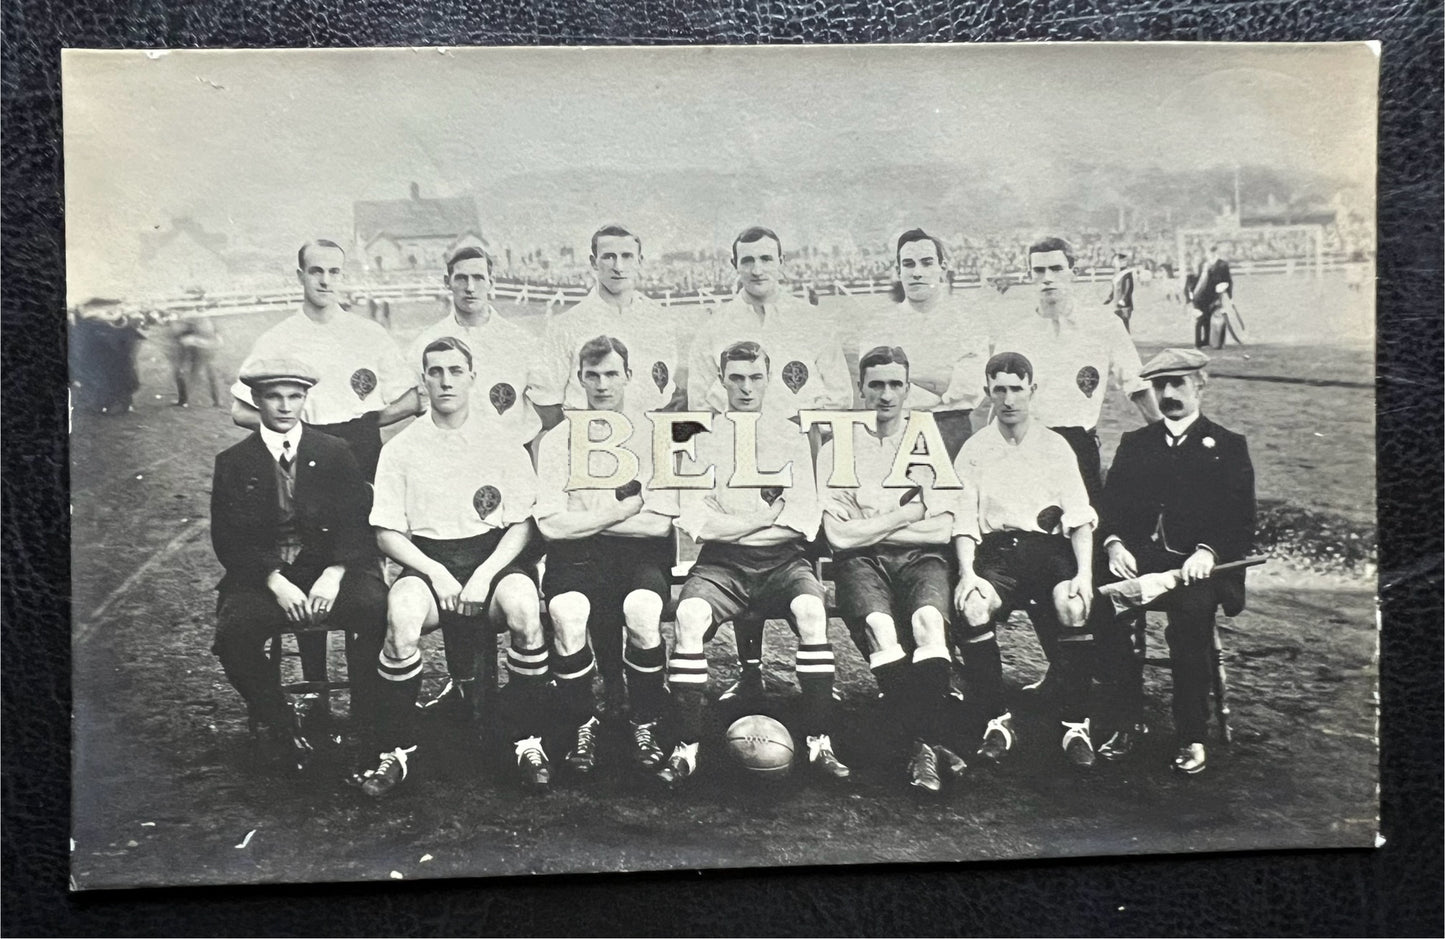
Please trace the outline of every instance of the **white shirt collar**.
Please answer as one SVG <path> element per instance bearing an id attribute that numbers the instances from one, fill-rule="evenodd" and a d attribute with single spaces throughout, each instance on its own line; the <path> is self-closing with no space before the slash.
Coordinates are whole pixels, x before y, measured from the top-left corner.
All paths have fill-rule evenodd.
<path id="1" fill-rule="evenodd" d="M 1177 420 L 1166 417 L 1163 420 L 1166 430 L 1170 436 L 1177 438 L 1187 433 L 1200 416 L 1197 411 L 1186 419 Z"/>
<path id="2" fill-rule="evenodd" d="M 289 442 L 291 458 L 294 460 L 299 448 L 299 443 L 304 426 L 299 422 L 284 434 L 279 433 L 262 426 L 259 430 L 261 437 L 273 459 L 279 461 L 285 449 L 284 443 Z"/>

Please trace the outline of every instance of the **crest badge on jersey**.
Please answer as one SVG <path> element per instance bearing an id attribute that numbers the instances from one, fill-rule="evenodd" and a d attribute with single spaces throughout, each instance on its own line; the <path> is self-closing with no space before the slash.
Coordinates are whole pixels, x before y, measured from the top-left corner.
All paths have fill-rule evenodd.
<path id="1" fill-rule="evenodd" d="M 651 368 L 651 377 L 659 392 L 663 392 L 669 380 L 670 376 L 669 370 L 667 364 L 661 361 L 655 361 Z"/>
<path id="2" fill-rule="evenodd" d="M 1085 366 L 1078 371 L 1076 378 L 1076 383 L 1079 388 L 1086 396 L 1091 398 L 1099 386 L 1100 378 L 1099 371 L 1092 366 Z"/>
<path id="3" fill-rule="evenodd" d="M 806 365 L 800 361 L 794 360 L 784 365 L 781 373 L 784 383 L 795 395 L 805 386 L 809 379 L 809 371 Z"/>
<path id="4" fill-rule="evenodd" d="M 359 368 L 350 376 L 350 386 L 360 399 L 366 399 L 376 388 L 378 383 L 376 373 L 368 368 Z"/>
<path id="5" fill-rule="evenodd" d="M 488 396 L 490 402 L 499 415 L 503 415 L 515 404 L 517 396 L 514 387 L 505 381 L 492 386 Z"/>
<path id="6" fill-rule="evenodd" d="M 484 520 L 501 506 L 502 496 L 497 486 L 485 485 L 476 490 L 472 500 L 474 508 L 480 519 Z"/>
<path id="7" fill-rule="evenodd" d="M 1059 505 L 1050 505 L 1039 511 L 1036 521 L 1039 527 L 1043 532 L 1052 534 L 1061 524 L 1063 511 Z"/>

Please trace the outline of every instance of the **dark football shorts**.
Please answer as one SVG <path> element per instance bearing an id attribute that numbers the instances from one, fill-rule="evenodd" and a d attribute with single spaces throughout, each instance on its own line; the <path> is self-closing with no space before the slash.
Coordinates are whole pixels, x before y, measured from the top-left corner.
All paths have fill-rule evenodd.
<path id="1" fill-rule="evenodd" d="M 713 610 L 713 623 L 706 637 L 709 641 L 722 623 L 735 620 L 747 613 L 763 618 L 786 618 L 792 623 L 790 606 L 793 599 L 801 595 L 813 596 L 825 603 L 825 591 L 807 558 L 804 541 L 799 540 L 780 545 L 762 546 L 710 543 L 704 546 L 681 591 L 679 601 L 695 597 L 707 601 Z"/>
<path id="2" fill-rule="evenodd" d="M 428 557 L 440 563 L 464 586 L 475 571 L 495 550 L 507 529 L 502 527 L 467 539 L 435 539 L 413 536 L 411 540 Z M 539 541 L 534 539 L 513 562 L 503 569 L 493 581 L 493 588 L 510 574 L 522 574 L 535 584 L 538 580 L 537 563 L 543 552 Z M 405 566 L 396 581 L 411 577 L 418 578 L 425 584 L 440 608 L 440 602 L 430 581 L 422 572 Z"/>
<path id="3" fill-rule="evenodd" d="M 548 542 L 546 564 L 542 584 L 544 596 L 552 598 L 571 591 L 585 595 L 594 609 L 608 609 L 620 617 L 624 598 L 634 590 L 646 590 L 657 594 L 666 604 L 671 598 L 670 575 L 674 554 L 671 538 L 634 538 L 598 535 L 590 538 Z"/>
<path id="4" fill-rule="evenodd" d="M 873 651 L 868 638 L 866 618 L 873 613 L 883 613 L 893 617 L 899 642 L 907 651 L 915 648 L 911 625 L 913 613 L 926 606 L 932 606 L 941 613 L 946 624 L 951 620 L 952 594 L 950 587 L 950 561 L 943 546 L 901 545 L 879 544 L 859 552 L 843 554 L 835 559 L 832 571 L 837 590 L 838 608 L 858 649 L 865 655 Z"/>
<path id="5" fill-rule="evenodd" d="M 1070 541 L 1064 537 L 1036 532 L 1010 531 L 985 534 L 975 556 L 975 572 L 993 585 L 1001 600 L 1003 610 L 1019 610 L 1031 602 L 1043 604 L 1047 610 L 1052 610 L 1053 589 L 1059 583 L 1073 578 L 1077 569 Z"/>

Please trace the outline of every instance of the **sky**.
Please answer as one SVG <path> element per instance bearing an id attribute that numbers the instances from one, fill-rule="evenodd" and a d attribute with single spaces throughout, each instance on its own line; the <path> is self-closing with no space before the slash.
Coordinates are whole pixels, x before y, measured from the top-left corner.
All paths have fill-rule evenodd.
<path id="1" fill-rule="evenodd" d="M 1378 55 L 1368 45 L 1000 44 L 996 45 L 753 47 L 106 52 L 67 51 L 62 61 L 70 292 L 124 290 L 134 281 L 140 234 L 188 215 L 237 244 L 285 255 L 317 232 L 350 236 L 353 200 L 403 198 L 414 180 L 428 196 L 487 194 L 493 204 L 509 199 L 508 179 L 584 170 L 603 173 L 593 205 L 577 206 L 577 229 L 590 231 L 597 217 L 623 217 L 647 173 L 681 170 L 736 174 L 783 203 L 803 195 L 768 191 L 781 173 L 819 172 L 851 165 L 944 162 L 989 175 L 1014 188 L 1047 185 L 1049 168 L 1061 153 L 1086 160 L 1187 170 L 1237 162 L 1327 174 L 1373 186 Z M 712 226 L 679 222 L 675 238 L 708 239 Z"/>

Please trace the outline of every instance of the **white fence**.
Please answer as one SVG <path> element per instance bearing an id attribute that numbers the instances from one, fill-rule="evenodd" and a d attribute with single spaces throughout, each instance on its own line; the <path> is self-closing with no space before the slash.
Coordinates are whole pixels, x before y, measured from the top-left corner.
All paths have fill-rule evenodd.
<path id="1" fill-rule="evenodd" d="M 165 314 L 233 315 L 294 307 L 303 300 L 300 289 L 265 292 L 237 291 L 165 297 L 125 304 L 129 307 Z M 494 284 L 496 299 L 521 304 L 529 302 L 564 307 L 577 302 L 591 289 L 581 285 L 555 285 L 502 279 Z M 393 301 L 443 301 L 448 294 L 444 286 L 434 283 L 360 284 L 353 293 Z M 822 281 L 811 285 L 794 283 L 794 294 L 804 297 L 810 288 L 821 296 L 869 295 L 889 292 L 893 284 L 891 278 Z M 1230 263 L 1234 275 L 1314 273 L 1315 267 L 1312 257 Z M 645 292 L 665 306 L 717 304 L 732 296 L 729 290 L 718 288 L 687 290 L 651 289 Z M 1108 281 L 1115 269 L 1102 266 L 1079 273 L 1078 279 L 1085 282 Z M 1012 272 L 987 280 L 992 286 L 1013 285 L 1026 282 L 1027 273 Z M 953 289 L 971 290 L 983 287 L 986 280 L 973 277 L 955 279 Z M 1327 270 L 1344 269 L 1352 263 L 1344 256 L 1326 256 L 1321 266 Z"/>

